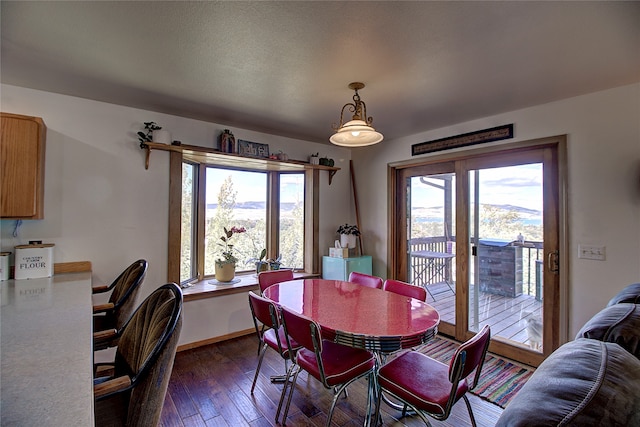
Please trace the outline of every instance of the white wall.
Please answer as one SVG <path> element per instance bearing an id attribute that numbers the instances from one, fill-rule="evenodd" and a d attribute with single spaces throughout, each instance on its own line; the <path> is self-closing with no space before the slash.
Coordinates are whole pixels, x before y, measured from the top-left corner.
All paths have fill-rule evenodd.
<path id="1" fill-rule="evenodd" d="M 422 142 L 506 124 L 513 123 L 515 138 L 507 142 L 519 141 L 564 134 L 568 134 L 568 214 L 570 250 L 569 270 L 569 338 L 573 338 L 584 322 L 601 309 L 615 293 L 630 283 L 640 282 L 640 84 L 634 84 L 464 123 L 419 134 L 393 141 L 386 141 L 374 147 L 352 150 L 361 212 L 367 212 L 362 217 L 365 251 L 374 256 L 374 273 L 385 278 L 387 270 L 387 164 L 412 158 L 410 145 Z M 577 244 L 593 244 L 606 246 L 606 261 L 577 259 Z"/>
<path id="2" fill-rule="evenodd" d="M 24 222 L 17 238 L 12 237 L 14 221 L 0 221 L 0 247 L 4 251 L 34 239 L 56 244 L 54 255 L 56 262 L 90 260 L 94 265 L 94 282 L 108 282 L 133 260 L 144 257 L 150 261 L 150 267 L 143 291 L 144 296 L 166 280 L 168 154 L 153 151 L 149 170 L 144 170 L 144 153 L 139 149 L 135 134 L 145 121 L 153 120 L 172 132 L 174 138 L 189 144 L 213 146 L 213 140 L 226 126 L 6 85 L 1 85 L 1 111 L 42 117 L 48 127 L 45 188 L 45 220 Z M 365 250 L 374 257 L 374 273 L 384 277 L 387 270 L 387 163 L 411 159 L 411 144 L 514 122 L 516 141 L 568 134 L 568 201 L 570 249 L 569 316 L 570 337 L 620 289 L 629 283 L 640 282 L 640 84 L 634 84 L 451 126 L 353 151 Z M 324 172 L 321 177 L 320 248 L 325 255 L 333 239 L 337 225 L 353 220 L 353 202 L 349 182 L 349 151 L 341 148 L 231 128 L 236 137 L 269 144 L 272 151 L 283 150 L 294 159 L 302 159 L 316 150 L 333 158 L 343 170 L 337 173 L 330 187 Z M 242 298 L 188 304 L 182 344 L 251 327 L 239 324 L 237 310 L 244 310 Z M 578 243 L 605 245 L 607 250 L 607 261 L 577 260 Z M 216 309 L 230 302 L 234 306 Z"/>
<path id="3" fill-rule="evenodd" d="M 55 244 L 54 262 L 88 260 L 92 262 L 94 283 L 109 283 L 127 266 L 136 259 L 146 258 L 150 263 L 140 298 L 166 282 L 167 257 L 169 153 L 152 151 L 149 170 L 144 170 L 144 151 L 139 148 L 136 132 L 142 130 L 144 121 L 154 121 L 172 133 L 173 138 L 188 144 L 213 147 L 214 141 L 226 126 L 78 98 L 6 85 L 2 85 L 0 95 L 1 110 L 5 112 L 42 117 L 47 127 L 44 220 L 24 221 L 15 238 L 12 234 L 16 221 L 0 220 L 0 246 L 2 251 L 13 251 L 13 246 L 37 240 Z M 334 240 L 337 226 L 351 219 L 353 209 L 350 205 L 349 149 L 231 128 L 237 138 L 269 144 L 272 152 L 283 150 L 293 159 L 305 159 L 314 152 L 336 159 L 336 166 L 342 168 L 328 186 L 328 172 L 320 172 L 320 249 L 325 255 Z M 186 305 L 183 331 L 180 344 L 222 335 L 252 327 L 246 296 L 235 298 L 219 298 L 191 302 Z M 246 312 L 246 322 L 241 322 L 238 313 Z"/>

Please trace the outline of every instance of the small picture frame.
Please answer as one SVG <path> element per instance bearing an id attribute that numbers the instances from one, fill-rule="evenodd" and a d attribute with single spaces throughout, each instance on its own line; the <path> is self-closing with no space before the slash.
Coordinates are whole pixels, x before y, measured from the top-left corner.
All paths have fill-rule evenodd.
<path id="1" fill-rule="evenodd" d="M 239 155 L 248 157 L 267 158 L 269 157 L 269 145 L 267 144 L 258 143 L 242 140 L 237 140 L 238 152 Z"/>

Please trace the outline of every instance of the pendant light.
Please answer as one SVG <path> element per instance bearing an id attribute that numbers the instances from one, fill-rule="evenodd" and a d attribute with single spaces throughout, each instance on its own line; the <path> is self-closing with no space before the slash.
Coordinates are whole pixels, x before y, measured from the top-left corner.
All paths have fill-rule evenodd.
<path id="1" fill-rule="evenodd" d="M 373 118 L 367 116 L 365 103 L 359 97 L 358 90 L 365 87 L 364 83 L 358 82 L 349 83 L 349 88 L 355 91 L 353 98 L 353 103 L 347 103 L 342 108 L 339 125 L 333 125 L 333 129 L 337 132 L 330 137 L 330 142 L 336 145 L 348 147 L 358 147 L 372 145 L 383 141 L 383 135 L 375 130 L 372 126 Z M 345 123 L 344 120 L 344 113 L 347 106 L 353 114 L 352 119 Z"/>

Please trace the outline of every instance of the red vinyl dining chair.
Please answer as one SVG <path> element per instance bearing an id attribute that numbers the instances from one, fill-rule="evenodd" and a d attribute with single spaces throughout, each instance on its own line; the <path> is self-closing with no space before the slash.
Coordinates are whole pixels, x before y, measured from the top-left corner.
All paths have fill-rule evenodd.
<path id="1" fill-rule="evenodd" d="M 372 288 L 382 289 L 383 282 L 380 277 L 370 275 L 354 271 L 350 273 L 348 281 L 354 283 L 364 286 Z"/>
<path id="2" fill-rule="evenodd" d="M 410 351 L 401 355 L 384 365 L 378 372 L 378 383 L 379 391 L 387 393 L 415 411 L 418 416 L 429 426 L 427 415 L 439 420 L 444 420 L 448 418 L 454 404 L 461 398 L 465 401 L 473 427 L 477 426 L 470 403 L 466 395 L 467 391 L 472 390 L 477 385 L 480 375 L 490 340 L 490 327 L 486 325 L 475 336 L 461 345 L 454 353 L 448 366 L 417 351 Z M 376 420 L 379 415 L 380 405 L 378 400 L 376 407 Z M 475 370 L 475 374 L 469 384 L 468 378 Z"/>
<path id="3" fill-rule="evenodd" d="M 293 340 L 287 340 L 282 326 L 279 319 L 279 308 L 274 302 L 250 291 L 249 294 L 249 302 L 255 328 L 259 338 L 260 344 L 259 358 L 251 389 L 251 394 L 253 394 L 265 353 L 268 348 L 271 348 L 280 354 L 285 363 L 285 372 L 288 372 L 288 360 L 293 360 L 293 355 L 300 346 Z M 281 379 L 285 379 L 284 375 Z"/>
<path id="4" fill-rule="evenodd" d="M 421 301 L 426 302 L 427 295 L 426 291 L 423 287 L 417 286 L 401 281 L 393 279 L 386 279 L 383 285 L 383 290 L 391 292 L 412 298 L 417 299 Z"/>
<path id="5" fill-rule="evenodd" d="M 361 378 L 367 376 L 369 381 L 367 416 L 370 416 L 376 362 L 374 354 L 369 351 L 346 346 L 322 339 L 321 332 L 321 327 L 318 323 L 307 317 L 290 310 L 286 307 L 282 307 L 281 315 L 286 337 L 299 343 L 301 347 L 296 353 L 294 361 L 288 372 L 276 414 L 276 423 L 289 387 L 290 389 L 281 424 L 285 425 L 297 378 L 300 371 L 304 370 L 323 384 L 325 388 L 334 390 L 334 395 L 325 426 L 329 427 L 338 397 L 345 391 L 348 385 Z"/>
<path id="6" fill-rule="evenodd" d="M 261 293 L 268 287 L 274 284 L 295 279 L 294 278 L 292 269 L 283 269 L 281 270 L 273 270 L 260 272 L 258 275 L 258 280 Z"/>

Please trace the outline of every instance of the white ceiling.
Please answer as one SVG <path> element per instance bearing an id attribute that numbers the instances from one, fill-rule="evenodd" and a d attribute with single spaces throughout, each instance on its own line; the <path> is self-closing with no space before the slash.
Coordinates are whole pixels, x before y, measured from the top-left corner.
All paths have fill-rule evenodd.
<path id="1" fill-rule="evenodd" d="M 130 106 L 279 135 L 326 143 L 343 105 L 351 100 L 350 81 L 362 81 L 368 86 L 359 92 L 377 128 L 388 140 L 481 117 L 640 81 L 640 2 L 397 2 L 393 1 L 357 2 L 301 1 L 145 2 L 133 1 L 39 2 L 1 1 L 1 82 L 10 84 Z"/>

